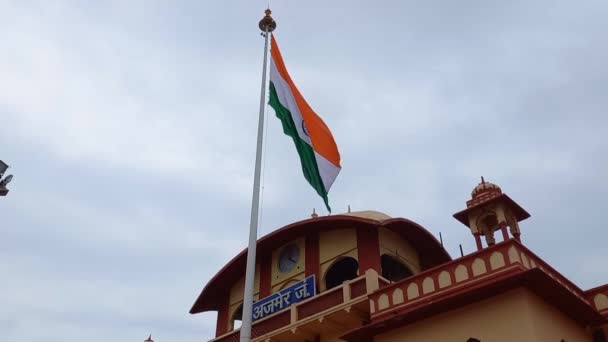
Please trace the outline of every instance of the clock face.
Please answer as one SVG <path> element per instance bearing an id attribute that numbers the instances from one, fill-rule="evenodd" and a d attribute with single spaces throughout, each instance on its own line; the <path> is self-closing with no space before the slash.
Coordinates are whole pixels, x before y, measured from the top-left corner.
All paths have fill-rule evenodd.
<path id="1" fill-rule="evenodd" d="M 295 244 L 289 244 L 282 249 L 279 254 L 278 263 L 278 268 L 281 273 L 287 273 L 293 270 L 296 266 L 299 260 L 300 254 L 299 247 Z"/>

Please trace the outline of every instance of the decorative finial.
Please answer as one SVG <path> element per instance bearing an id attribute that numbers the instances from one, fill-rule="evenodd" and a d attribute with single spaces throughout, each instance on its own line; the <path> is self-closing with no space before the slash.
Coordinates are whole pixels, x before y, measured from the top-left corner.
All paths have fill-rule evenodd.
<path id="1" fill-rule="evenodd" d="M 313 209 L 313 213 L 312 211 L 311 217 L 314 218 L 318 217 L 318 214 L 316 212 L 314 207 Z"/>
<path id="2" fill-rule="evenodd" d="M 270 9 L 268 7 L 265 11 L 265 16 L 259 23 L 259 27 L 263 34 L 267 32 L 272 32 L 274 31 L 276 27 L 276 23 L 272 17 L 271 14 L 272 13 Z"/>
<path id="3" fill-rule="evenodd" d="M 149 336 L 144 342 L 154 342 L 151 338 L 151 333 Z"/>
<path id="4" fill-rule="evenodd" d="M 485 181 L 483 176 L 481 176 L 481 184 L 485 184 Z"/>
<path id="5" fill-rule="evenodd" d="M 349 206 L 348 204 L 347 213 L 351 213 L 351 209 L 350 204 Z"/>

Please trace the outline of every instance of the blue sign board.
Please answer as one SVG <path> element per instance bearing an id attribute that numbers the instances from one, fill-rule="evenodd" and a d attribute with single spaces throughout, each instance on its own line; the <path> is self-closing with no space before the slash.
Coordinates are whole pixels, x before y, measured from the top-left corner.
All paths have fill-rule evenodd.
<path id="1" fill-rule="evenodd" d="M 316 295 L 315 276 L 312 275 L 295 284 L 281 290 L 273 294 L 254 303 L 253 304 L 253 321 L 264 317 L 286 308 L 295 303 Z"/>

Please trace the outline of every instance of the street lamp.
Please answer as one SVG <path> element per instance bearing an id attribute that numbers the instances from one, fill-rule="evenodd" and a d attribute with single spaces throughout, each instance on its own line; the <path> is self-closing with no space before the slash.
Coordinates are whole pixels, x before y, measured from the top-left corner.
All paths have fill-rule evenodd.
<path id="1" fill-rule="evenodd" d="M 2 178 L 5 172 L 9 167 L 8 164 L 4 163 L 1 159 L 0 161 L 0 196 L 5 196 L 7 195 L 9 191 L 6 187 L 10 182 L 14 176 L 10 175 L 6 176 L 4 179 Z"/>

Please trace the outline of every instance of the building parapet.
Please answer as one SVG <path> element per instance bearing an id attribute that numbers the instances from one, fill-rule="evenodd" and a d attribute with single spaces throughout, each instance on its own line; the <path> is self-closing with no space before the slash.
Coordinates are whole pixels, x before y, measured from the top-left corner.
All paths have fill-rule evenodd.
<path id="1" fill-rule="evenodd" d="M 320 293 L 315 296 L 292 305 L 287 309 L 273 314 L 254 322 L 252 328 L 252 341 L 297 341 L 297 336 L 303 336 L 302 331 L 319 331 L 337 326 L 341 328 L 354 328 L 360 325 L 362 320 L 369 320 L 369 312 L 368 297 L 372 292 L 389 285 L 389 281 L 378 275 L 376 271 L 370 269 L 363 275 L 343 283 L 342 285 Z M 238 342 L 240 337 L 240 328 L 213 339 L 209 342 Z"/>
<path id="2" fill-rule="evenodd" d="M 572 309 L 584 320 L 600 323 L 608 317 L 608 284 L 585 292 L 515 239 L 505 241 L 422 272 L 392 284 L 380 276 L 371 268 L 365 274 L 301 302 L 295 303 L 287 309 L 273 314 L 254 322 L 252 330 L 253 341 L 297 341 L 314 340 L 314 335 L 309 335 L 305 332 L 340 331 L 354 331 L 346 340 L 358 340 L 356 331 L 373 329 L 398 313 L 416 312 L 432 303 L 436 304 L 445 299 L 465 293 L 474 293 L 476 289 L 481 289 L 494 283 L 507 282 L 527 282 L 524 277 L 535 277 L 530 283 L 540 295 L 550 299 L 569 297 L 565 306 Z M 238 342 L 241 332 L 237 329 L 214 339 L 210 342 Z M 542 293 L 546 289 L 542 286 L 552 286 L 546 295 Z M 372 325 L 361 325 L 368 320 Z"/>
<path id="3" fill-rule="evenodd" d="M 407 278 L 397 283 L 392 284 L 370 295 L 370 312 L 372 321 L 386 315 L 395 310 L 401 311 L 420 307 L 420 305 L 459 291 L 469 290 L 480 284 L 486 283 L 501 277 L 505 277 L 528 270 L 537 269 L 547 275 L 580 300 L 590 306 L 590 302 L 583 291 L 520 243 L 513 238 L 505 241 Z"/>

